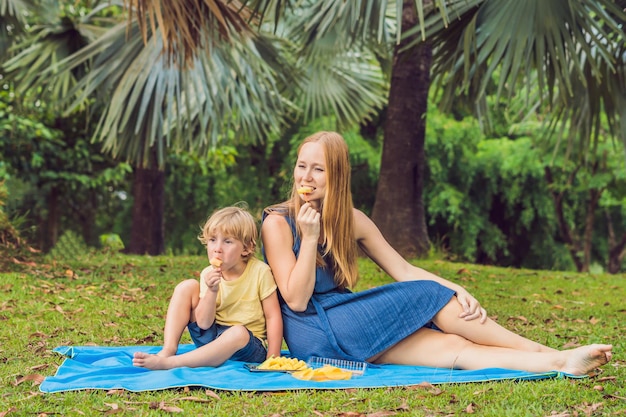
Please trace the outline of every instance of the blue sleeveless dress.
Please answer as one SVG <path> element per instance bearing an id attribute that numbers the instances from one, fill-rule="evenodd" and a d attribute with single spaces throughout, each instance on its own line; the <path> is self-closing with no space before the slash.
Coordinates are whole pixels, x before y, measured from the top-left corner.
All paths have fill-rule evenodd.
<path id="1" fill-rule="evenodd" d="M 454 291 L 433 281 L 395 282 L 356 293 L 336 286 L 330 267 L 317 267 L 314 292 L 304 312 L 296 312 L 290 309 L 279 294 L 279 300 L 283 317 L 284 337 L 290 353 L 294 356 L 305 360 L 312 356 L 364 361 L 384 351 L 423 327 L 432 324 L 431 320 L 442 307 L 446 305 L 454 294 Z M 296 232 L 295 221 L 289 217 L 285 217 L 291 228 L 294 239 L 293 252 L 297 258 L 300 248 L 300 239 Z"/>

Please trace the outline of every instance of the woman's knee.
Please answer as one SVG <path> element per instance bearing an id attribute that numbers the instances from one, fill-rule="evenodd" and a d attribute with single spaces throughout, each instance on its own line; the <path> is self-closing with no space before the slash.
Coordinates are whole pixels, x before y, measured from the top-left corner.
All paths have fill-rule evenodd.
<path id="1" fill-rule="evenodd" d="M 441 342 L 442 348 L 446 348 L 455 351 L 460 351 L 473 344 L 474 343 L 465 338 L 459 335 L 455 334 L 444 333 Z"/>
<path id="2" fill-rule="evenodd" d="M 446 332 L 452 330 L 459 322 L 468 323 L 464 319 L 459 316 L 462 312 L 462 309 L 455 296 L 443 307 L 439 311 L 433 318 L 432 320 L 435 325 L 441 329 Z"/>

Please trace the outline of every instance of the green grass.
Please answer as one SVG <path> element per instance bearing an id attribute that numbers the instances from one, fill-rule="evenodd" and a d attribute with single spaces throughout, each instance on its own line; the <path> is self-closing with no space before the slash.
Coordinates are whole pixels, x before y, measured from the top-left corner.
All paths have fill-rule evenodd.
<path id="1" fill-rule="evenodd" d="M 7 415 L 101 415 L 108 414 L 157 416 L 175 414 L 213 416 L 386 416 L 393 415 L 442 416 L 471 414 L 489 416 L 567 416 L 626 415 L 626 363 L 624 359 L 626 324 L 626 281 L 623 275 L 596 275 L 565 272 L 519 270 L 435 261 L 419 261 L 424 268 L 462 284 L 476 296 L 498 322 L 519 333 L 553 347 L 562 348 L 597 342 L 614 344 L 614 360 L 593 377 L 580 380 L 559 379 L 528 382 L 501 382 L 380 389 L 262 393 L 215 391 L 193 388 L 140 393 L 96 390 L 49 394 L 40 393 L 38 385 L 43 377 L 54 374 L 63 359 L 51 349 L 61 345 L 90 345 L 117 346 L 142 344 L 160 345 L 168 300 L 175 284 L 185 278 L 195 277 L 207 261 L 201 257 L 142 257 L 97 254 L 64 264 L 33 264 L 18 272 L 0 274 L 0 417 Z M 391 282 L 372 262 L 362 260 L 359 289 Z M 182 342 L 191 342 L 186 335 Z"/>

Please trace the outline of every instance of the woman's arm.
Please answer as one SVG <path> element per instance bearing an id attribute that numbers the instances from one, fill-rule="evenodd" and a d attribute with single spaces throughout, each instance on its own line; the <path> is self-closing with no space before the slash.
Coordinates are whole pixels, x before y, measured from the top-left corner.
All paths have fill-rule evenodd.
<path id="1" fill-rule="evenodd" d="M 360 210 L 354 209 L 355 227 L 356 240 L 362 250 L 389 275 L 396 281 L 425 280 L 432 280 L 456 292 L 457 298 L 464 310 L 460 317 L 470 320 L 480 318 L 481 322 L 486 321 L 487 317 L 485 309 L 481 307 L 479 302 L 461 286 L 413 265 L 404 259 L 386 240 L 376 225 Z"/>
<path id="2" fill-rule="evenodd" d="M 313 293 L 315 282 L 315 277 L 317 246 L 319 235 L 319 214 L 306 203 L 302 208 L 297 219 L 303 233 L 299 255 L 297 260 L 292 249 L 294 243 L 291 229 L 284 216 L 277 214 L 271 214 L 266 217 L 262 225 L 261 234 L 266 257 L 281 295 L 292 311 L 304 311 Z"/>
<path id="3" fill-rule="evenodd" d="M 267 358 L 274 356 L 275 357 L 279 357 L 281 352 L 283 333 L 283 324 L 281 312 L 276 291 L 275 290 L 272 294 L 261 301 L 264 314 L 266 320 L 267 338 L 268 345 L 267 354 Z"/>

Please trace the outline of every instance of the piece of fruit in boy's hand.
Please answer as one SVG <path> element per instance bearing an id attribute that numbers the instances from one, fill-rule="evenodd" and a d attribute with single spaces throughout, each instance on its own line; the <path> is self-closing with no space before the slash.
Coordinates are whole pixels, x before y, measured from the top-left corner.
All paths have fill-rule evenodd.
<path id="1" fill-rule="evenodd" d="M 221 259 L 217 258 L 212 258 L 211 260 L 210 258 L 210 263 L 213 267 L 218 268 L 222 265 L 223 261 Z"/>

